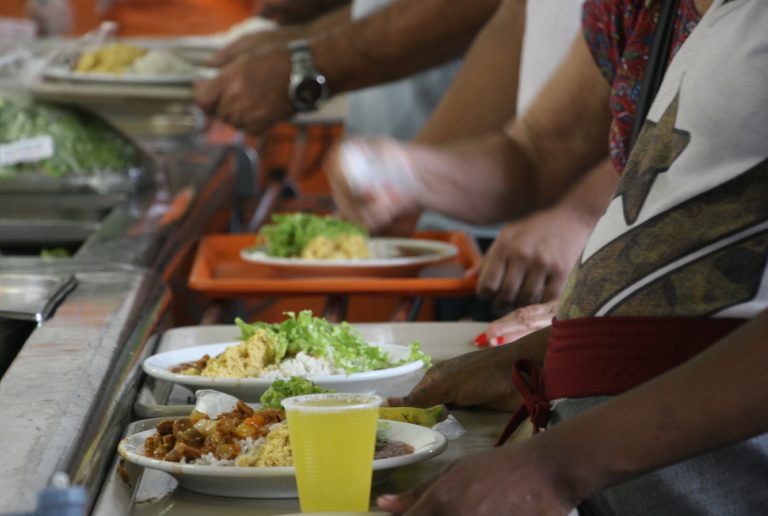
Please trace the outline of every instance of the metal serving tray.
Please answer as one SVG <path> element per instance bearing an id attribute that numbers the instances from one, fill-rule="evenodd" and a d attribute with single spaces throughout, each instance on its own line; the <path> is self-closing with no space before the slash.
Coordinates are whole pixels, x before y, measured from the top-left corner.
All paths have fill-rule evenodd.
<path id="1" fill-rule="evenodd" d="M 48 318 L 58 304 L 75 286 L 77 282 L 74 274 L 38 273 L 0 273 L 0 317 L 14 319 L 35 321 L 41 323 Z"/>

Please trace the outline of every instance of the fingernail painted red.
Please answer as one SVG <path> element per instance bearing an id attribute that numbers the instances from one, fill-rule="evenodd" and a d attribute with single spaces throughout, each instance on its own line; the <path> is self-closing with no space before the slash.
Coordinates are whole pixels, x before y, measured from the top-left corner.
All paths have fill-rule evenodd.
<path id="1" fill-rule="evenodd" d="M 486 346 L 488 343 L 488 338 L 486 334 L 482 333 L 475 337 L 474 341 L 475 345 L 480 346 Z"/>

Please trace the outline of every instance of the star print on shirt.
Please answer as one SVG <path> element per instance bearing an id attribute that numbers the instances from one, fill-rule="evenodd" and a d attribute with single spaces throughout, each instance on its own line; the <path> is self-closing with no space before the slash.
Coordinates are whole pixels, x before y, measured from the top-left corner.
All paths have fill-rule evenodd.
<path id="1" fill-rule="evenodd" d="M 635 222 L 652 187 L 658 175 L 667 171 L 687 146 L 690 140 L 690 132 L 675 128 L 679 99 L 679 93 L 670 104 L 657 123 L 646 120 L 633 149 L 616 193 L 616 197 L 622 196 L 625 221 L 630 225 Z"/>

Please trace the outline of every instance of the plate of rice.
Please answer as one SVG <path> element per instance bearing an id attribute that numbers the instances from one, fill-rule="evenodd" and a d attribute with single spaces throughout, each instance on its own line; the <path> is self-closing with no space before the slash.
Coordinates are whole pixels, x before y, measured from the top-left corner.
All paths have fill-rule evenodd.
<path id="1" fill-rule="evenodd" d="M 232 411 L 211 416 L 196 410 L 184 418 L 156 418 L 133 423 L 128 431 L 133 432 L 118 444 L 118 455 L 128 463 L 169 473 L 186 489 L 205 494 L 243 498 L 290 498 L 298 496 L 286 422 L 272 409 L 252 408 L 239 401 Z M 382 450 L 386 447 L 404 449 L 403 453 L 385 458 L 375 458 L 373 464 L 373 484 L 377 485 L 385 481 L 395 468 L 428 460 L 442 453 L 447 445 L 447 440 L 441 433 L 426 427 L 398 421 L 380 420 L 377 432 L 377 448 Z M 218 430 L 216 418 L 236 436 L 223 440 L 223 449 L 204 445 Z M 253 419 L 259 419 L 259 425 L 254 425 Z M 241 435 L 241 427 L 249 431 Z M 238 425 L 231 424 L 234 416 Z"/>
<path id="2" fill-rule="evenodd" d="M 150 356 L 143 362 L 143 369 L 150 376 L 182 385 L 192 389 L 213 389 L 230 394 L 248 402 L 256 402 L 275 380 L 296 377 L 306 378 L 321 387 L 343 392 L 375 393 L 386 396 L 398 395 L 409 390 L 418 380 L 431 362 L 430 357 L 420 351 L 420 343 L 414 342 L 406 346 L 388 343 L 368 343 L 349 323 L 332 324 L 322 318 L 314 317 L 310 311 L 304 311 L 296 315 L 290 312 L 287 319 L 280 323 L 261 323 L 249 324 L 236 319 L 241 331 L 241 340 L 179 349 Z"/>

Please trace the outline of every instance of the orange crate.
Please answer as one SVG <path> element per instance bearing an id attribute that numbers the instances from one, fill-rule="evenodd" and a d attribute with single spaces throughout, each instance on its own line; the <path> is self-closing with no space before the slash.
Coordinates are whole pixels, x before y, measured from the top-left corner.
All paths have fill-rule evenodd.
<path id="1" fill-rule="evenodd" d="M 476 282 L 476 277 L 465 277 L 466 271 L 479 265 L 482 256 L 473 238 L 463 232 L 444 232 L 428 231 L 415 233 L 413 237 L 450 242 L 458 248 L 458 255 L 437 265 L 425 266 L 417 277 L 284 277 L 269 266 L 248 262 L 240 258 L 240 251 L 253 245 L 256 240 L 256 234 L 216 234 L 203 237 L 198 247 L 188 282 L 191 289 L 201 291 L 213 298 L 239 298 L 255 295 L 293 296 L 297 295 L 384 294 L 410 296 L 447 296 L 473 294 Z"/>

